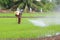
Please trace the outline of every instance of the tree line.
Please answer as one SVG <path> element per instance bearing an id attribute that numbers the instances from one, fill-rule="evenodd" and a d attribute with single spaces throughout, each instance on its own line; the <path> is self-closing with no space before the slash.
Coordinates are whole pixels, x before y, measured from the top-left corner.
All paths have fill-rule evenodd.
<path id="1" fill-rule="evenodd" d="M 18 8 L 26 10 L 27 8 L 29 11 L 30 7 L 32 10 L 40 10 L 42 8 L 43 11 L 47 11 L 52 9 L 54 7 L 54 3 L 52 2 L 50 2 L 46 0 L 37 1 L 35 0 L 0 0 L 0 7 L 3 9 L 7 9 L 16 10 Z"/>

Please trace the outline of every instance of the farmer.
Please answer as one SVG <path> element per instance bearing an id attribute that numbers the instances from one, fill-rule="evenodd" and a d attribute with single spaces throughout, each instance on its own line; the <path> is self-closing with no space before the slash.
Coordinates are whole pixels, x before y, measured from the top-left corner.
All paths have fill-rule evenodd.
<path id="1" fill-rule="evenodd" d="M 15 15 L 18 19 L 18 24 L 22 23 L 21 22 L 21 18 L 23 10 L 21 9 L 20 11 L 19 8 L 17 8 L 17 12 L 16 10 Z"/>

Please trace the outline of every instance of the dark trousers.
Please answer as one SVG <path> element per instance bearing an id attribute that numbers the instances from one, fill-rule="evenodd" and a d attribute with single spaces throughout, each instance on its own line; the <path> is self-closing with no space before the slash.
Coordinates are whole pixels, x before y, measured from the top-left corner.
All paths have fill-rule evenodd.
<path id="1" fill-rule="evenodd" d="M 21 22 L 21 15 L 18 15 L 18 24 L 22 23 Z"/>
<path id="2" fill-rule="evenodd" d="M 18 24 L 22 23 L 21 22 L 21 18 L 18 18 Z"/>

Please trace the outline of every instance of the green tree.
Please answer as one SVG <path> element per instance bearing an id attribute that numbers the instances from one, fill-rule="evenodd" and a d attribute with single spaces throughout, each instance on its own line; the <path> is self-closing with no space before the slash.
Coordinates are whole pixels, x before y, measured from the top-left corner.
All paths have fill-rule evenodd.
<path id="1" fill-rule="evenodd" d="M 31 8 L 35 10 L 38 10 L 36 9 L 40 10 L 42 7 L 44 11 L 51 10 L 49 9 L 53 8 L 54 4 L 53 6 L 54 3 L 50 2 L 47 0 L 35 1 L 37 0 L 22 0 L 20 4 L 19 3 L 18 8 L 23 8 L 28 11 L 29 8 Z"/>
<path id="2" fill-rule="evenodd" d="M 13 6 L 17 8 L 18 6 L 18 8 L 22 8 L 26 10 L 26 9 L 29 10 L 29 8 L 35 9 L 39 9 L 40 7 L 41 6 L 42 6 L 41 2 L 39 2 L 35 0 L 14 0 L 15 5 Z"/>
<path id="3" fill-rule="evenodd" d="M 0 5 L 4 8 L 8 8 L 8 10 L 11 6 L 12 8 L 13 2 L 12 0 L 0 0 Z"/>
<path id="4" fill-rule="evenodd" d="M 30 7 L 31 8 L 34 10 L 40 10 L 42 8 L 44 10 L 48 10 L 52 7 L 53 7 L 52 3 L 48 3 L 50 2 L 47 0 L 35 1 L 37 0 L 0 0 L 0 5 L 5 8 L 10 9 L 14 10 L 12 9 L 16 10 L 18 8 L 26 10 L 24 11 L 29 11 Z"/>

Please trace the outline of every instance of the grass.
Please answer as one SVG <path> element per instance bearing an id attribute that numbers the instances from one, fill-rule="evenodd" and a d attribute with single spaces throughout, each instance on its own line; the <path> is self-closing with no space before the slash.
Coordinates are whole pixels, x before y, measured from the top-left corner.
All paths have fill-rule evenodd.
<path id="1" fill-rule="evenodd" d="M 60 32 L 60 25 L 51 25 L 47 27 L 44 27 L 44 28 L 36 26 L 29 22 L 28 20 L 32 18 L 22 18 L 21 24 L 17 24 L 17 19 L 15 18 L 0 18 L 0 38 L 30 38 L 43 37 L 48 34 L 55 35 L 56 32 Z M 26 16 L 26 15 L 30 15 L 28 14 L 22 14 Z M 12 14 L 8 16 L 13 16 L 13 14 Z M 1 15 L 4 16 L 4 14 Z M 7 13 L 6 15 L 8 15 Z"/>
<path id="2" fill-rule="evenodd" d="M 23 15 L 24 17 L 27 16 L 33 17 L 34 16 L 51 16 L 53 14 L 49 12 L 50 13 L 46 12 L 48 13 L 39 13 L 35 12 L 37 13 L 23 13 L 22 17 Z M 0 13 L 0 16 L 14 16 L 16 15 L 12 12 L 13 13 L 6 13 L 8 14 L 4 13 Z"/>

